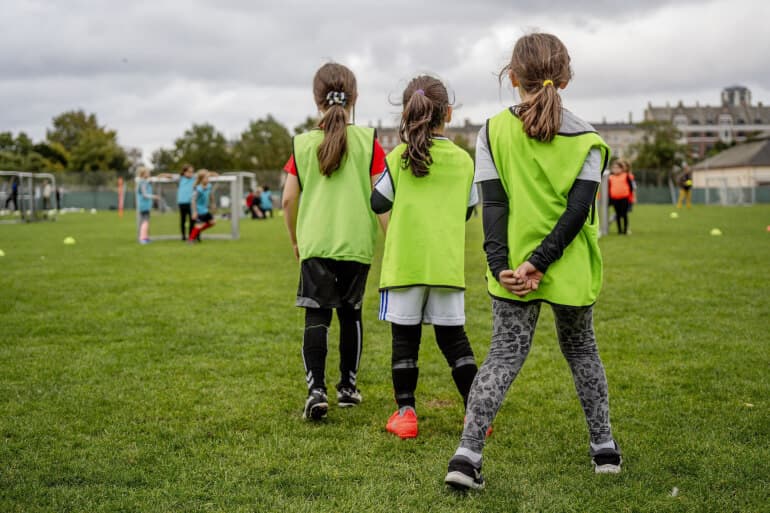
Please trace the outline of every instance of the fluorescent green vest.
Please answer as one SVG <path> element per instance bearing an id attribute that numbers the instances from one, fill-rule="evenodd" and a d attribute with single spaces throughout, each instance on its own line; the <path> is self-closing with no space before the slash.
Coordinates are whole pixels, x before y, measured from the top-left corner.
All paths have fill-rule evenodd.
<path id="1" fill-rule="evenodd" d="M 317 156 L 317 149 L 324 137 L 324 132 L 319 129 L 294 136 L 293 149 L 298 176 L 302 190 L 298 206 L 297 235 L 298 247 L 301 260 L 317 257 L 370 264 L 373 257 L 377 231 L 377 220 L 370 207 L 371 187 L 370 169 L 373 157 L 374 139 L 374 128 L 347 126 L 347 150 L 339 168 L 329 178 L 321 174 Z"/>
<path id="2" fill-rule="evenodd" d="M 379 289 L 384 289 L 422 285 L 464 289 L 465 219 L 474 172 L 473 162 L 468 154 L 449 140 L 434 139 L 430 151 L 433 162 L 426 177 L 415 177 L 410 168 L 403 169 L 401 157 L 406 149 L 405 143 L 398 146 L 387 156 L 387 163 L 393 182 L 395 195 L 386 237 Z"/>
<path id="3" fill-rule="evenodd" d="M 526 135 L 521 121 L 508 109 L 488 120 L 489 146 L 509 202 L 508 227 L 509 265 L 512 270 L 526 260 L 554 227 L 566 208 L 568 194 L 591 148 L 600 149 L 605 167 L 609 157 L 609 148 L 596 132 L 568 134 L 559 133 L 551 142 L 541 142 Z M 602 281 L 602 261 L 598 245 L 598 220 L 593 207 L 583 227 L 558 260 L 549 267 L 538 289 L 521 298 L 506 291 L 487 269 L 488 290 L 492 296 L 507 300 L 524 301 L 543 300 L 556 304 L 574 306 L 586 306 L 594 303 L 600 290 Z"/>

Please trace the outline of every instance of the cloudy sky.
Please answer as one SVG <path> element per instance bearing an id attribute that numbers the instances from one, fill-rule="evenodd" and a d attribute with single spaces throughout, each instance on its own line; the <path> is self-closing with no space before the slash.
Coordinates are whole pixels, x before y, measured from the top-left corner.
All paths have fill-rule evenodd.
<path id="1" fill-rule="evenodd" d="M 647 102 L 660 105 L 671 102 L 718 104 L 721 88 L 739 83 L 752 89 L 754 101 L 770 105 L 770 3 L 765 0 L 666 1 L 496 0 L 392 1 L 224 0 L 2 0 L 0 29 L 0 131 L 25 131 L 36 140 L 43 138 L 53 116 L 67 110 L 80 109 L 97 114 L 100 123 L 118 131 L 121 145 L 142 148 L 146 161 L 154 149 L 169 145 L 194 123 L 210 122 L 231 138 L 236 138 L 251 120 L 271 114 L 290 128 L 316 112 L 310 88 L 313 74 L 328 59 L 348 65 L 358 76 L 360 98 L 355 112 L 358 124 L 393 124 L 399 108 L 389 105 L 388 97 L 397 97 L 408 79 L 425 71 L 442 77 L 456 93 L 456 119 L 479 122 L 515 100 L 511 88 L 499 88 L 495 73 L 506 64 L 516 38 L 534 30 L 554 33 L 563 40 L 571 53 L 575 77 L 563 94 L 566 107 L 590 121 L 640 120 Z"/>

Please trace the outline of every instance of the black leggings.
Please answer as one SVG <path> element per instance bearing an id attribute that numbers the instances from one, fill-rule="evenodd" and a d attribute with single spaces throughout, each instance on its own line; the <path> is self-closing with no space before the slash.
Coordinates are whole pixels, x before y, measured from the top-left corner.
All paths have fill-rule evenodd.
<path id="1" fill-rule="evenodd" d="M 620 199 L 611 199 L 610 201 L 616 213 L 616 221 L 619 234 L 626 234 L 628 227 L 629 198 L 622 198 Z"/>
<path id="2" fill-rule="evenodd" d="M 180 227 L 182 236 L 182 240 L 186 240 L 191 232 L 193 228 L 193 224 L 191 214 L 191 203 L 180 203 L 178 204 L 180 215 Z M 190 222 L 189 223 L 189 228 L 186 228 L 186 223 Z"/>
<path id="3" fill-rule="evenodd" d="M 322 308 L 306 308 L 305 327 L 303 341 L 303 356 L 307 385 L 309 390 L 317 388 L 326 390 L 325 375 L 328 330 L 332 319 L 332 309 Z M 344 387 L 355 388 L 362 349 L 362 341 L 363 335 L 361 317 L 361 310 L 348 306 L 336 309 L 340 327 L 339 351 L 340 355 L 340 380 L 336 389 Z"/>

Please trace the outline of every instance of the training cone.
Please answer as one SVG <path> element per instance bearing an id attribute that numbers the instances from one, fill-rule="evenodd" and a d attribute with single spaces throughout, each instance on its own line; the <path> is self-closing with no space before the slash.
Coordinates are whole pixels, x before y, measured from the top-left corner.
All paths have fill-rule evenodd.
<path id="1" fill-rule="evenodd" d="M 67 245 L 74 245 L 76 241 L 75 240 L 73 237 L 66 237 L 63 241 L 64 244 Z"/>
<path id="2" fill-rule="evenodd" d="M 671 212 L 669 215 L 670 218 L 673 219 L 677 219 L 679 216 L 680 215 L 676 212 Z"/>
<path id="3" fill-rule="evenodd" d="M 715 236 L 720 236 L 722 235 L 722 231 L 718 228 L 714 228 L 710 231 L 710 235 Z"/>
<path id="4" fill-rule="evenodd" d="M 2 250 L 0 250 L 0 257 L 4 257 L 5 255 L 4 251 Z"/>

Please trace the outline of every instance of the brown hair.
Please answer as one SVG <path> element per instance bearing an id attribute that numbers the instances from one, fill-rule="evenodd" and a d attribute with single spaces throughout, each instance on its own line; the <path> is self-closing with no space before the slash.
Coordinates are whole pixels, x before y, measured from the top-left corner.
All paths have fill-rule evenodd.
<path id="1" fill-rule="evenodd" d="M 317 153 L 321 173 L 325 176 L 329 176 L 339 168 L 347 150 L 346 129 L 348 121 L 348 114 L 346 108 L 354 106 L 357 98 L 357 89 L 356 78 L 350 69 L 340 64 L 331 62 L 324 64 L 316 73 L 313 80 L 313 92 L 316 105 L 323 114 L 318 124 L 324 131 L 324 139 L 318 148 Z"/>
<path id="2" fill-rule="evenodd" d="M 201 169 L 197 172 L 194 184 L 194 186 L 197 186 L 201 184 L 206 176 L 208 175 L 209 171 L 205 169 Z"/>
<path id="3" fill-rule="evenodd" d="M 433 143 L 432 138 L 433 131 L 442 126 L 445 120 L 450 103 L 446 88 L 441 81 L 431 76 L 421 75 L 410 81 L 403 93 L 403 110 L 399 130 L 399 135 L 402 142 L 406 143 L 407 147 L 402 157 L 402 167 L 405 169 L 410 166 L 414 176 L 420 177 L 428 175 L 428 167 L 433 163 L 429 150 Z"/>
<path id="4" fill-rule="evenodd" d="M 190 170 L 194 172 L 194 167 L 190 164 L 184 164 L 181 169 L 180 174 L 181 175 L 182 175 L 188 170 Z"/>
<path id="5" fill-rule="evenodd" d="M 631 172 L 631 165 L 629 161 L 624 158 L 620 158 L 616 160 L 616 163 L 622 168 L 624 172 L 629 173 Z"/>
<path id="6" fill-rule="evenodd" d="M 566 85 L 572 77 L 569 54 L 564 44 L 554 35 L 542 33 L 534 33 L 521 37 L 515 44 L 510 63 L 501 70 L 499 77 L 501 81 L 504 75 L 511 73 L 519 83 L 519 87 L 528 94 L 528 98 L 517 106 L 516 113 L 523 123 L 527 135 L 541 141 L 552 141 L 561 126 L 562 116 L 562 104 L 557 88 Z"/>

